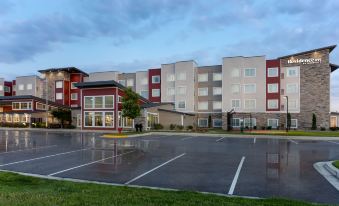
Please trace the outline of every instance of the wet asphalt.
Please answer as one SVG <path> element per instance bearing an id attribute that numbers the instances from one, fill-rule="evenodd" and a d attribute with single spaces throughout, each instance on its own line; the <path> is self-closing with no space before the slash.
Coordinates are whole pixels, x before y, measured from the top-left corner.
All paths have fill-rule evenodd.
<path id="1" fill-rule="evenodd" d="M 281 197 L 321 203 L 339 203 L 339 192 L 331 185 L 313 168 L 313 164 L 320 161 L 339 159 L 339 141 L 294 140 L 270 138 L 243 138 L 191 137 L 176 135 L 169 136 L 163 135 L 156 135 L 130 138 L 126 139 L 105 139 L 94 133 L 77 133 L 18 131 L 0 131 L 0 169 L 35 174 L 112 183 L 208 192 L 255 197 Z"/>

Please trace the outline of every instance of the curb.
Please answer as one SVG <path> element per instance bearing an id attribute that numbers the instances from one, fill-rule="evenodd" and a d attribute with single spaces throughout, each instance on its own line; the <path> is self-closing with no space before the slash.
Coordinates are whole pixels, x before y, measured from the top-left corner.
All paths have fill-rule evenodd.
<path id="1" fill-rule="evenodd" d="M 324 164 L 324 168 L 330 173 L 334 176 L 339 180 L 339 169 L 338 169 L 335 167 L 334 167 L 332 163 L 334 162 L 332 160 L 331 162 L 327 162 Z"/>
<path id="2" fill-rule="evenodd" d="M 328 170 L 326 165 L 332 164 L 332 161 L 329 161 L 325 162 L 318 162 L 313 165 L 314 169 L 322 176 L 338 191 L 339 191 L 339 178 L 331 173 L 333 172 L 331 169 L 331 172 Z"/>

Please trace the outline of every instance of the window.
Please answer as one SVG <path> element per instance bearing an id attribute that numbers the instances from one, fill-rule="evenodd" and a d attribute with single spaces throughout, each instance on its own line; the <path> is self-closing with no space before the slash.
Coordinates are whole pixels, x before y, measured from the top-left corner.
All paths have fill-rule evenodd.
<path id="1" fill-rule="evenodd" d="M 148 90 L 142 90 L 141 92 L 140 90 L 140 95 L 145 98 L 148 99 L 148 92 L 149 94 Z"/>
<path id="2" fill-rule="evenodd" d="M 213 110 L 221 110 L 222 108 L 222 102 L 220 101 L 214 101 L 213 104 Z"/>
<path id="3" fill-rule="evenodd" d="M 27 84 L 26 87 L 27 90 L 32 90 L 33 87 L 32 84 Z"/>
<path id="4" fill-rule="evenodd" d="M 202 102 L 198 102 L 198 110 L 208 110 L 208 102 L 206 101 Z"/>
<path id="5" fill-rule="evenodd" d="M 221 81 L 222 79 L 222 73 L 213 73 L 213 81 Z"/>
<path id="6" fill-rule="evenodd" d="M 99 109 L 104 107 L 103 102 L 103 96 L 95 96 L 94 99 L 94 108 L 99 108 Z"/>
<path id="7" fill-rule="evenodd" d="M 62 100 L 63 98 L 63 93 L 56 93 L 56 100 Z"/>
<path id="8" fill-rule="evenodd" d="M 277 93 L 279 88 L 278 89 L 278 84 L 268 84 L 268 93 Z"/>
<path id="9" fill-rule="evenodd" d="M 46 110 L 46 105 L 38 102 L 36 104 L 36 109 L 39 110 Z"/>
<path id="10" fill-rule="evenodd" d="M 244 118 L 244 127 L 249 127 L 250 128 L 256 126 L 256 118 Z"/>
<path id="11" fill-rule="evenodd" d="M 244 71 L 244 77 L 255 77 L 256 75 L 256 68 L 245 68 Z"/>
<path id="12" fill-rule="evenodd" d="M 71 93 L 71 100 L 78 100 L 78 93 Z"/>
<path id="13" fill-rule="evenodd" d="M 3 85 L 0 85 L 0 91 L 3 91 Z"/>
<path id="14" fill-rule="evenodd" d="M 134 79 L 127 79 L 127 87 L 133 87 L 134 85 Z"/>
<path id="15" fill-rule="evenodd" d="M 99 127 L 105 126 L 103 124 L 103 112 L 95 112 L 94 115 L 94 126 Z"/>
<path id="16" fill-rule="evenodd" d="M 85 119 L 84 126 L 87 127 L 114 127 L 114 112 L 85 112 Z"/>
<path id="17" fill-rule="evenodd" d="M 278 68 L 277 67 L 275 68 L 268 68 L 268 75 L 266 76 L 271 77 L 278 77 Z"/>
<path id="18" fill-rule="evenodd" d="M 104 107 L 107 108 L 114 108 L 114 96 L 105 96 L 104 99 L 105 99 L 105 103 Z"/>
<path id="19" fill-rule="evenodd" d="M 177 76 L 177 80 L 185 81 L 186 79 L 186 72 L 180 72 Z"/>
<path id="20" fill-rule="evenodd" d="M 147 85 L 148 83 L 148 78 L 143 78 L 141 81 L 142 86 L 143 85 Z"/>
<path id="21" fill-rule="evenodd" d="M 296 84 L 286 84 L 286 93 L 289 94 L 298 93 L 298 84 L 294 83 Z"/>
<path id="22" fill-rule="evenodd" d="M 232 84 L 231 87 L 232 94 L 239 94 L 240 92 L 240 84 Z"/>
<path id="23" fill-rule="evenodd" d="M 76 82 L 72 82 L 71 85 L 71 89 L 76 89 L 78 88 L 74 85 L 78 83 Z"/>
<path id="24" fill-rule="evenodd" d="M 298 128 L 298 124 L 297 121 L 298 123 L 297 119 L 291 119 L 291 123 L 290 127 L 295 129 Z"/>
<path id="25" fill-rule="evenodd" d="M 94 118 L 93 112 L 87 112 L 83 113 L 85 114 L 85 119 L 84 126 L 93 126 L 93 116 Z"/>
<path id="26" fill-rule="evenodd" d="M 274 99 L 272 100 L 268 100 L 268 109 L 278 109 L 279 108 L 278 105 L 278 99 Z"/>
<path id="27" fill-rule="evenodd" d="M 277 128 L 278 126 L 278 119 L 268 119 L 268 123 L 267 126 L 269 126 L 273 128 Z"/>
<path id="28" fill-rule="evenodd" d="M 160 76 L 158 75 L 156 76 L 152 76 L 152 82 L 153 84 L 158 83 L 160 83 Z"/>
<path id="29" fill-rule="evenodd" d="M 20 103 L 16 102 L 13 102 L 12 104 L 12 108 L 13 110 L 17 110 L 20 109 Z"/>
<path id="30" fill-rule="evenodd" d="M 186 107 L 186 102 L 184 101 L 179 101 L 177 107 L 177 108 L 181 109 L 185 109 Z"/>
<path id="31" fill-rule="evenodd" d="M 14 114 L 13 117 L 13 122 L 20 122 L 20 118 L 19 114 Z"/>
<path id="32" fill-rule="evenodd" d="M 107 108 L 111 109 L 114 108 L 114 96 L 85 96 L 85 109 L 93 108 L 98 109 Z"/>
<path id="33" fill-rule="evenodd" d="M 12 110 L 31 110 L 32 108 L 32 103 L 30 102 L 13 102 L 12 105 Z"/>
<path id="34" fill-rule="evenodd" d="M 178 89 L 178 94 L 181 95 L 186 95 L 186 86 L 179 86 Z"/>
<path id="35" fill-rule="evenodd" d="M 160 97 L 160 89 L 152 89 L 152 97 Z"/>
<path id="36" fill-rule="evenodd" d="M 331 116 L 330 119 L 330 127 L 337 127 L 337 117 L 335 116 Z"/>
<path id="37" fill-rule="evenodd" d="M 175 95 L 175 88 L 171 87 L 167 89 L 167 94 L 168 96 L 172 96 Z"/>
<path id="38" fill-rule="evenodd" d="M 244 93 L 255 93 L 256 91 L 256 84 L 244 84 Z"/>
<path id="39" fill-rule="evenodd" d="M 20 91 L 24 90 L 24 85 L 23 84 L 19 84 L 18 87 L 18 88 Z"/>
<path id="40" fill-rule="evenodd" d="M 298 105 L 297 104 L 297 100 L 295 99 L 289 99 L 288 102 L 288 108 L 292 110 L 293 110 L 297 109 Z"/>
<path id="41" fill-rule="evenodd" d="M 6 122 L 12 122 L 12 115 L 6 114 L 6 118 L 5 116 Z"/>
<path id="42" fill-rule="evenodd" d="M 123 97 L 122 96 L 118 96 L 118 103 L 122 103 L 122 101 Z"/>
<path id="43" fill-rule="evenodd" d="M 126 80 L 118 80 L 118 83 L 124 86 L 126 86 Z"/>
<path id="44" fill-rule="evenodd" d="M 55 89 L 56 88 L 58 89 L 63 88 L 63 81 L 56 81 L 55 85 Z"/>
<path id="45" fill-rule="evenodd" d="M 297 77 L 298 75 L 298 68 L 294 67 L 290 67 L 292 68 L 287 68 L 287 77 Z"/>
<path id="46" fill-rule="evenodd" d="M 239 109 L 241 106 L 240 99 L 234 99 L 232 100 L 231 101 L 231 107 L 235 109 Z"/>
<path id="47" fill-rule="evenodd" d="M 222 127 L 222 119 L 213 119 L 212 121 L 213 127 Z"/>
<path id="48" fill-rule="evenodd" d="M 254 99 L 245 99 L 244 102 L 244 108 L 247 109 L 255 109 L 256 107 L 256 100 Z"/>
<path id="49" fill-rule="evenodd" d="M 208 119 L 206 118 L 199 118 L 198 121 L 198 126 L 201 127 L 208 127 Z"/>
<path id="50" fill-rule="evenodd" d="M 234 68 L 231 73 L 231 77 L 236 77 L 234 78 L 239 77 L 240 77 L 240 69 Z"/>
<path id="51" fill-rule="evenodd" d="M 232 127 L 240 127 L 240 118 L 232 118 L 231 123 Z"/>
<path id="52" fill-rule="evenodd" d="M 208 88 L 207 87 L 205 88 L 198 88 L 198 96 L 208 96 Z"/>
<path id="53" fill-rule="evenodd" d="M 222 95 L 222 88 L 220 87 L 213 87 L 213 95 Z"/>
<path id="54" fill-rule="evenodd" d="M 203 73 L 205 74 L 198 74 L 198 82 L 207 82 L 208 80 L 208 73 Z"/>
<path id="55" fill-rule="evenodd" d="M 171 82 L 174 81 L 175 81 L 175 75 L 173 74 L 168 74 L 167 77 L 167 81 Z"/>
<path id="56" fill-rule="evenodd" d="M 84 103 L 85 101 L 85 107 L 86 109 L 90 108 L 94 108 L 93 102 L 94 98 L 95 97 L 87 97 L 83 98 L 85 99 Z"/>
<path id="57" fill-rule="evenodd" d="M 7 86 L 4 86 L 4 92 L 9 93 L 11 92 L 11 88 Z"/>

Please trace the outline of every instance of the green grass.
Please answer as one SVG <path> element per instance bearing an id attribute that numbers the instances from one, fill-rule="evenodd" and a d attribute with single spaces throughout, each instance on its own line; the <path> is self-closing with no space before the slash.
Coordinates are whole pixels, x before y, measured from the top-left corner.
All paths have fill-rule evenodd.
<path id="1" fill-rule="evenodd" d="M 147 205 L 151 206 L 168 205 L 178 206 L 183 205 L 201 206 L 208 205 L 255 206 L 293 205 L 302 206 L 309 206 L 314 204 L 304 202 L 281 199 L 256 199 L 234 198 L 183 191 L 166 191 L 138 188 L 124 187 L 82 183 L 76 183 L 64 181 L 50 180 L 24 176 L 12 173 L 0 172 L 0 205 L 30 205 L 34 206 L 45 205 L 113 205 L 121 206 L 126 205 L 138 206 Z"/>
<path id="2" fill-rule="evenodd" d="M 333 162 L 333 166 L 334 166 L 339 169 L 339 160 Z"/>

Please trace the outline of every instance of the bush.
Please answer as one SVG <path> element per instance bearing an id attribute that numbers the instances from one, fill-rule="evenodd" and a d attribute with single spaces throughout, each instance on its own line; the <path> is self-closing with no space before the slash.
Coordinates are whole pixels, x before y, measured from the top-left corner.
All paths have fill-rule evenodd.
<path id="1" fill-rule="evenodd" d="M 338 129 L 335 127 L 330 127 L 331 132 L 332 131 L 336 131 Z"/>
<path id="2" fill-rule="evenodd" d="M 325 127 L 321 127 L 320 131 L 321 130 L 322 131 L 326 131 L 326 128 Z"/>
<path id="3" fill-rule="evenodd" d="M 170 130 L 174 130 L 176 127 L 176 125 L 174 124 L 170 124 Z"/>
<path id="4" fill-rule="evenodd" d="M 67 125 L 63 127 L 66 129 L 73 129 L 77 128 L 73 125 Z"/>
<path id="5" fill-rule="evenodd" d="M 184 128 L 185 127 L 181 125 L 177 125 L 176 128 L 179 130 L 183 130 Z"/>
<path id="6" fill-rule="evenodd" d="M 273 128 L 271 126 L 267 126 L 267 130 L 271 130 Z"/>
<path id="7" fill-rule="evenodd" d="M 193 126 L 192 125 L 188 125 L 190 126 L 187 126 L 187 130 L 193 130 Z"/>
<path id="8" fill-rule="evenodd" d="M 256 130 L 257 128 L 257 126 L 253 126 L 253 129 Z"/>
<path id="9" fill-rule="evenodd" d="M 164 128 L 162 124 L 154 124 L 154 129 L 156 130 L 160 130 Z"/>
<path id="10" fill-rule="evenodd" d="M 262 126 L 261 129 L 264 130 L 266 129 L 265 126 Z"/>

